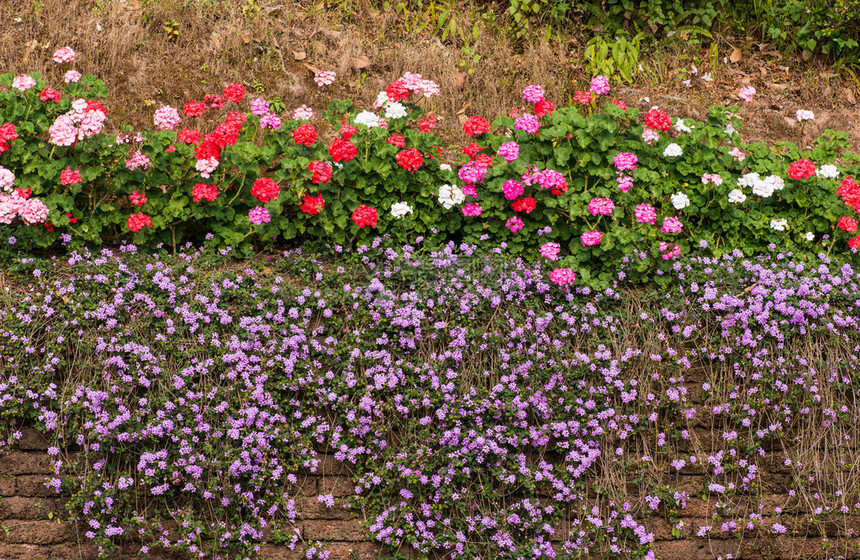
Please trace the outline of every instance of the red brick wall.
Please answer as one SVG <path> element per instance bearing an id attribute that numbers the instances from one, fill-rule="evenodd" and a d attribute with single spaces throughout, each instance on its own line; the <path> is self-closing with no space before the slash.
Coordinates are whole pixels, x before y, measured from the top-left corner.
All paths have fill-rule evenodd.
<path id="1" fill-rule="evenodd" d="M 646 527 L 655 534 L 655 547 L 658 557 L 667 560 L 699 560 L 718 558 L 777 560 L 806 560 L 835 558 L 860 559 L 860 538 L 835 538 L 841 528 L 816 525 L 801 503 L 787 494 L 785 473 L 780 472 L 780 462 L 775 457 L 772 471 L 762 475 L 768 480 L 771 493 L 757 501 L 765 518 L 777 507 L 792 512 L 793 524 L 786 523 L 788 530 L 785 535 L 774 536 L 767 533 L 767 524 L 759 533 L 740 540 L 713 530 L 708 538 L 696 538 L 696 527 L 712 524 L 717 530 L 721 522 L 710 521 L 714 503 L 692 497 L 679 515 L 684 523 L 680 540 L 671 536 L 671 528 L 663 519 L 653 518 L 646 521 Z M 0 455 L 0 560 L 85 560 L 96 558 L 95 547 L 82 537 L 83 530 L 62 521 L 66 514 L 63 502 L 44 484 L 50 477 L 44 439 L 34 430 L 26 430 L 19 451 Z M 380 557 L 379 548 L 365 539 L 358 516 L 340 508 L 325 508 L 317 499 L 318 494 L 333 494 L 336 498 L 351 495 L 353 488 L 346 469 L 334 459 L 326 457 L 319 468 L 320 475 L 308 474 L 296 484 L 298 508 L 303 514 L 299 526 L 305 539 L 330 543 L 331 560 L 354 560 Z M 297 560 L 302 557 L 302 551 L 279 546 L 268 546 L 260 557 L 275 560 Z M 702 488 L 705 475 L 686 469 L 680 487 Z M 856 534 L 860 535 L 860 516 L 844 518 Z M 136 547 L 121 551 L 120 558 L 139 558 Z M 177 555 L 151 554 L 147 557 L 156 560 L 177 560 Z M 833 538 L 820 537 L 822 530 Z M 564 531 L 558 531 L 560 540 Z"/>

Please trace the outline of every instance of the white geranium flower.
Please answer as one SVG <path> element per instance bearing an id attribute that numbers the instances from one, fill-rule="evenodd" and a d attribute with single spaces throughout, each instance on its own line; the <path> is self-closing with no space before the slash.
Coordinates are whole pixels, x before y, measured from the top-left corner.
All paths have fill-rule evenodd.
<path id="1" fill-rule="evenodd" d="M 451 171 L 452 171 L 452 169 L 451 165 L 442 163 L 444 164 L 440 164 L 440 170 Z"/>
<path id="2" fill-rule="evenodd" d="M 683 155 L 683 150 L 679 145 L 675 143 L 670 143 L 665 149 L 663 155 L 666 157 L 677 157 Z"/>
<path id="3" fill-rule="evenodd" d="M 759 181 L 752 187 L 752 193 L 755 195 L 760 196 L 764 198 L 770 197 L 774 192 L 774 188 L 773 184 L 765 181 Z"/>
<path id="4" fill-rule="evenodd" d="M 385 118 L 390 119 L 399 119 L 407 116 L 407 111 L 404 105 L 399 102 L 389 102 L 385 108 Z"/>
<path id="5" fill-rule="evenodd" d="M 727 123 L 726 127 L 724 129 L 725 134 L 729 135 L 729 136 L 737 132 L 737 130 L 733 127 L 732 123 Z"/>
<path id="6" fill-rule="evenodd" d="M 815 236 L 813 232 L 807 232 L 804 236 L 805 240 L 809 242 L 813 241 L 815 237 Z"/>
<path id="7" fill-rule="evenodd" d="M 820 177 L 832 179 L 838 178 L 839 174 L 838 170 L 835 165 L 829 164 L 825 164 L 820 167 L 817 172 Z"/>
<path id="8" fill-rule="evenodd" d="M 413 213 L 413 208 L 408 203 L 404 202 L 399 202 L 392 205 L 391 209 L 391 213 L 393 217 L 398 219 L 402 218 L 408 214 Z"/>
<path id="9" fill-rule="evenodd" d="M 675 128 L 680 132 L 687 133 L 691 132 L 694 126 L 688 126 L 684 123 L 684 119 L 678 118 L 675 124 Z"/>
<path id="10" fill-rule="evenodd" d="M 374 104 L 374 108 L 379 109 L 385 106 L 386 103 L 388 103 L 389 99 L 385 91 L 380 91 Z"/>
<path id="11" fill-rule="evenodd" d="M 798 122 L 802 122 L 808 120 L 814 120 L 814 113 L 811 111 L 802 109 L 797 111 L 796 116 Z"/>
<path id="12" fill-rule="evenodd" d="M 752 187 L 761 180 L 759 174 L 755 172 L 751 172 L 744 175 L 736 182 L 739 187 Z"/>
<path id="13" fill-rule="evenodd" d="M 734 204 L 743 203 L 747 198 L 745 194 L 739 189 L 734 189 L 728 193 L 728 201 Z"/>
<path id="14" fill-rule="evenodd" d="M 711 72 L 706 72 L 708 73 L 703 74 L 701 78 L 703 81 L 708 82 L 713 82 L 713 80 Z"/>
<path id="15" fill-rule="evenodd" d="M 788 223 L 786 219 L 772 219 L 770 222 L 770 226 L 772 230 L 779 231 L 785 231 L 786 227 L 787 227 Z"/>
<path id="16" fill-rule="evenodd" d="M 363 124 L 369 127 L 380 127 L 380 121 L 379 116 L 374 113 L 367 111 L 361 111 L 354 119 L 354 123 L 357 125 Z"/>
<path id="17" fill-rule="evenodd" d="M 679 210 L 688 207 L 690 204 L 690 200 L 685 193 L 678 192 L 670 197 L 674 208 Z"/>
<path id="18" fill-rule="evenodd" d="M 772 191 L 779 191 L 783 189 L 785 185 L 784 181 L 780 176 L 770 175 L 762 181 L 772 188 Z"/>
<path id="19" fill-rule="evenodd" d="M 465 196 L 462 190 L 458 186 L 447 184 L 440 187 L 438 199 L 440 204 L 442 204 L 445 209 L 451 209 L 452 207 L 465 201 Z"/>

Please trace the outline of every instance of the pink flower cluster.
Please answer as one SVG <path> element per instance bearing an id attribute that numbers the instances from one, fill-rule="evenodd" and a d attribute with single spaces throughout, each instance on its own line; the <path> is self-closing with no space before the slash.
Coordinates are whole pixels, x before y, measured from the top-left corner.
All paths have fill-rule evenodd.
<path id="1" fill-rule="evenodd" d="M 44 223 L 47 219 L 49 211 L 45 203 L 38 199 L 24 197 L 17 191 L 10 194 L 6 193 L 0 194 L 0 223 L 5 224 L 11 224 L 15 217 L 21 217 L 25 224 L 30 225 Z"/>
<path id="2" fill-rule="evenodd" d="M 596 231 L 592 231 L 590 232 L 586 232 L 581 235 L 581 241 L 583 246 L 592 246 L 600 244 L 603 233 Z"/>
<path id="3" fill-rule="evenodd" d="M 514 200 L 520 196 L 524 193 L 524 189 L 523 184 L 519 182 L 512 179 L 508 179 L 504 184 L 502 189 L 504 195 L 507 200 Z"/>
<path id="4" fill-rule="evenodd" d="M 533 173 L 530 178 L 532 182 L 537 182 L 542 189 L 564 192 L 568 191 L 568 185 L 564 176 L 558 171 L 551 169 L 547 169 L 541 172 Z"/>
<path id="5" fill-rule="evenodd" d="M 528 102 L 532 103 L 536 103 L 540 101 L 544 98 L 545 93 L 542 87 L 537 85 L 530 85 L 523 89 L 523 99 Z"/>
<path id="6" fill-rule="evenodd" d="M 634 214 L 637 220 L 641 223 L 647 223 L 652 225 L 656 223 L 656 211 L 654 207 L 649 204 L 645 203 L 637 206 L 634 211 Z"/>
<path id="7" fill-rule="evenodd" d="M 602 75 L 598 75 L 592 79 L 591 84 L 590 91 L 596 94 L 601 95 L 609 93 L 610 91 L 609 81 L 607 77 Z"/>
<path id="8" fill-rule="evenodd" d="M 559 243 L 553 242 L 547 242 L 541 246 L 540 251 L 541 255 L 545 258 L 552 261 L 556 261 L 561 248 Z"/>
<path id="9" fill-rule="evenodd" d="M 263 116 L 269 112 L 269 105 L 267 101 L 261 98 L 258 98 L 251 102 L 250 109 L 251 113 L 256 116 Z"/>
<path id="10" fill-rule="evenodd" d="M 75 70 L 70 70 L 65 73 L 64 78 L 65 83 L 75 83 L 79 82 L 82 77 L 81 73 Z"/>
<path id="11" fill-rule="evenodd" d="M 312 120 L 314 117 L 314 111 L 310 108 L 303 104 L 302 106 L 294 110 L 293 115 L 293 120 Z"/>
<path id="12" fill-rule="evenodd" d="M 527 133 L 532 134 L 538 133 L 540 125 L 538 117 L 528 113 L 526 113 L 515 119 L 514 126 L 515 130 L 523 130 Z"/>
<path id="13" fill-rule="evenodd" d="M 72 103 L 72 110 L 58 117 L 49 129 L 50 140 L 53 144 L 61 146 L 71 146 L 77 141 L 92 137 L 102 131 L 106 117 L 103 107 L 97 102 L 78 99 Z"/>
<path id="14" fill-rule="evenodd" d="M 486 167 L 475 161 L 470 161 L 461 167 L 458 174 L 460 179 L 469 185 L 472 185 L 483 182 L 486 172 Z"/>
<path id="15" fill-rule="evenodd" d="M 14 173 L 8 169 L 0 166 L 0 189 L 7 192 L 11 191 L 14 183 L 15 177 Z"/>
<path id="16" fill-rule="evenodd" d="M 723 182 L 722 177 L 718 174 L 704 174 L 701 178 L 703 184 L 711 183 L 719 187 Z"/>
<path id="17" fill-rule="evenodd" d="M 605 215 L 611 215 L 615 207 L 614 203 L 609 198 L 593 198 L 589 203 L 587 207 L 592 216 Z"/>
<path id="18" fill-rule="evenodd" d="M 659 246 L 659 250 L 663 253 L 661 257 L 665 260 L 670 260 L 677 257 L 681 255 L 681 250 L 679 245 L 675 243 L 660 242 Z"/>
<path id="19" fill-rule="evenodd" d="M 655 142 L 659 140 L 660 136 L 659 132 L 650 128 L 646 127 L 643 132 L 642 137 L 643 141 L 644 141 L 650 146 L 654 144 Z"/>
<path id="20" fill-rule="evenodd" d="M 219 164 L 219 160 L 215 157 L 211 157 L 198 160 L 195 166 L 196 170 L 200 172 L 201 176 L 204 178 L 209 178 L 210 174 L 217 168 Z"/>
<path id="21" fill-rule="evenodd" d="M 76 54 L 74 50 L 67 46 L 59 48 L 53 55 L 54 62 L 59 63 L 70 62 L 74 60 L 76 56 Z"/>
<path id="22" fill-rule="evenodd" d="M 261 206 L 257 206 L 249 211 L 249 220 L 252 224 L 259 225 L 263 223 L 267 223 L 271 221 L 270 213 L 267 209 Z"/>
<path id="23" fill-rule="evenodd" d="M 507 220 L 505 225 L 510 229 L 511 233 L 515 233 L 524 227 L 524 222 L 517 216 L 513 216 Z"/>
<path id="24" fill-rule="evenodd" d="M 571 284 L 576 280 L 576 275 L 570 268 L 555 268 L 550 274 L 550 280 L 555 284 L 562 286 Z"/>
<path id="25" fill-rule="evenodd" d="M 664 219 L 661 228 L 661 232 L 666 233 L 679 233 L 682 231 L 683 225 L 677 217 L 668 217 Z"/>
<path id="26" fill-rule="evenodd" d="M 336 73 L 332 71 L 320 71 L 315 74 L 314 78 L 314 82 L 320 87 L 331 85 L 335 81 Z"/>
<path id="27" fill-rule="evenodd" d="M 498 155 L 508 162 L 512 162 L 517 160 L 519 156 L 519 145 L 515 142 L 505 142 L 498 148 L 497 153 Z"/>
<path id="28" fill-rule="evenodd" d="M 20 75 L 22 76 L 17 76 L 13 79 L 12 86 L 13 88 L 23 92 L 30 89 L 36 85 L 35 79 L 28 75 Z"/>
<path id="29" fill-rule="evenodd" d="M 614 157 L 613 162 L 617 170 L 620 171 L 635 170 L 638 162 L 638 158 L 635 154 L 631 153 L 620 152 Z"/>
<path id="30" fill-rule="evenodd" d="M 465 216 L 469 216 L 474 217 L 480 216 L 482 212 L 482 207 L 477 203 L 472 202 L 470 203 L 466 203 L 463 208 L 462 211 Z"/>
<path id="31" fill-rule="evenodd" d="M 154 114 L 153 119 L 155 126 L 161 130 L 173 130 L 181 121 L 180 115 L 176 109 L 169 105 L 167 106 L 163 106 L 156 110 Z"/>
<path id="32" fill-rule="evenodd" d="M 149 157 L 143 154 L 140 150 L 136 150 L 129 160 L 126 161 L 126 167 L 131 170 L 144 169 L 149 169 L 152 165 Z"/>

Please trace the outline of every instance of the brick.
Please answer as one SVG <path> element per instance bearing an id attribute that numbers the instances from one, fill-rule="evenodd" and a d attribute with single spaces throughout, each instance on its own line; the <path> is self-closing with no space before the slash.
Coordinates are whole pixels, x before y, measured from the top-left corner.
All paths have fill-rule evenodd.
<path id="1" fill-rule="evenodd" d="M 305 540 L 338 541 L 343 541 L 352 542 L 361 541 L 367 538 L 366 534 L 362 529 L 357 519 L 341 521 L 319 520 L 304 521 L 300 525 L 302 536 Z"/>
<path id="2" fill-rule="evenodd" d="M 315 497 L 298 497 L 296 501 L 297 508 L 300 514 L 303 519 L 350 519 L 355 517 L 354 513 L 344 508 L 343 499 L 336 499 L 334 507 L 328 508 Z"/>
<path id="3" fill-rule="evenodd" d="M 16 493 L 18 496 L 31 497 L 55 497 L 56 493 L 53 489 L 44 485 L 53 477 L 41 475 L 24 475 L 15 478 L 16 484 Z"/>
<path id="4" fill-rule="evenodd" d="M 673 540 L 671 541 L 659 541 L 654 543 L 654 549 L 656 556 L 662 560 L 712 560 L 719 556 L 724 557 L 729 554 L 736 558 L 742 558 L 746 560 L 757 560 L 761 556 L 754 553 L 747 555 L 738 555 L 738 540 Z"/>
<path id="5" fill-rule="evenodd" d="M 54 517 L 58 517 L 62 515 L 64 510 L 59 499 L 45 498 L 6 497 L 0 499 L 0 519 L 17 519 L 21 520 L 30 519 L 48 519 L 49 514 Z"/>
<path id="6" fill-rule="evenodd" d="M 5 541 L 13 544 L 55 544 L 70 540 L 73 535 L 72 527 L 68 524 L 57 521 L 29 521 L 7 520 L 0 523 L 8 532 Z"/>
<path id="7" fill-rule="evenodd" d="M 271 545 L 263 546 L 260 552 L 260 560 L 302 560 L 304 557 L 304 547 L 298 545 L 291 551 L 288 546 Z"/>
<path id="8" fill-rule="evenodd" d="M 8 475 L 0 474 L 0 496 L 12 496 L 16 494 L 16 484 L 15 477 Z"/>
<path id="9" fill-rule="evenodd" d="M 297 475 L 297 481 L 295 484 L 287 483 L 286 490 L 289 495 L 294 497 L 299 496 L 314 496 L 318 495 L 318 481 L 320 477 L 316 476 L 301 475 Z"/>
<path id="10" fill-rule="evenodd" d="M 13 475 L 28 474 L 46 474 L 51 472 L 47 456 L 43 454 L 33 453 L 8 453 L 0 455 L 0 474 L 9 474 Z"/>
<path id="11" fill-rule="evenodd" d="M 320 454 L 317 458 L 319 461 L 315 474 L 323 476 L 329 476 L 333 475 L 338 476 L 352 476 L 352 469 L 350 464 L 338 460 L 331 454 Z"/>
<path id="12" fill-rule="evenodd" d="M 374 560 L 380 557 L 380 548 L 372 543 L 366 542 L 357 542 L 353 543 L 349 542 L 335 542 L 328 545 L 325 549 L 330 553 L 329 560 Z"/>
<path id="13" fill-rule="evenodd" d="M 678 512 L 678 516 L 683 517 L 708 518 L 716 511 L 715 505 L 717 501 L 711 500 L 707 501 L 697 498 L 689 498 L 686 502 L 686 507 Z"/>
<path id="14" fill-rule="evenodd" d="M 350 479 L 345 477 L 324 477 L 319 480 L 319 494 L 331 494 L 336 497 L 346 496 L 354 494 L 354 485 Z"/>
<path id="15" fill-rule="evenodd" d="M 48 442 L 42 434 L 37 430 L 33 428 L 26 428 L 22 430 L 22 436 L 18 442 L 18 446 L 21 450 L 30 451 L 47 451 L 49 446 Z"/>

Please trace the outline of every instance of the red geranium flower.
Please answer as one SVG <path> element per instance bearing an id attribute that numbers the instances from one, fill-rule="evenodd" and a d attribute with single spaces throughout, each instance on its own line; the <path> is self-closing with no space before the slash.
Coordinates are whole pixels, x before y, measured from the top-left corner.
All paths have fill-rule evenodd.
<path id="1" fill-rule="evenodd" d="M 55 103 L 59 103 L 61 96 L 60 92 L 50 87 L 46 87 L 39 95 L 41 101 L 46 102 L 52 99 Z"/>
<path id="2" fill-rule="evenodd" d="M 409 148 L 411 149 L 401 150 L 395 157 L 397 163 L 404 169 L 412 173 L 419 169 L 423 163 L 423 158 L 420 152 L 414 148 Z"/>
<path id="3" fill-rule="evenodd" d="M 475 157 L 483 148 L 476 143 L 471 143 L 464 147 L 462 151 L 463 154 L 467 155 L 470 159 L 474 159 Z"/>
<path id="4" fill-rule="evenodd" d="M 489 132 L 489 125 L 486 120 L 478 116 L 472 116 L 467 119 L 463 125 L 464 133 L 470 136 L 477 136 Z"/>
<path id="5" fill-rule="evenodd" d="M 137 206 L 141 206 L 145 204 L 148 200 L 144 194 L 140 194 L 138 190 L 134 190 L 129 197 L 133 205 Z"/>
<path id="6" fill-rule="evenodd" d="M 61 171 L 60 176 L 60 180 L 62 185 L 73 185 L 81 183 L 82 179 L 81 175 L 79 170 L 72 170 L 69 166 L 65 170 Z"/>
<path id="7" fill-rule="evenodd" d="M 313 161 L 308 165 L 308 169 L 312 172 L 311 182 L 315 184 L 327 184 L 331 178 L 333 173 L 332 166 L 326 162 L 320 161 Z"/>
<path id="8" fill-rule="evenodd" d="M 303 200 L 304 201 L 302 205 L 300 205 L 300 210 L 310 215 L 318 214 L 324 207 L 324 200 L 321 194 L 314 196 L 305 196 Z"/>
<path id="9" fill-rule="evenodd" d="M 526 212 L 527 214 L 536 209 L 536 200 L 532 197 L 521 197 L 523 198 L 518 198 L 512 203 L 512 207 L 514 211 L 519 212 Z"/>
<path id="10" fill-rule="evenodd" d="M 361 206 L 352 212 L 352 221 L 361 228 L 369 226 L 372 227 L 376 227 L 377 223 L 377 211 L 375 208 L 367 206 L 363 204 Z"/>
<path id="11" fill-rule="evenodd" d="M 393 102 L 397 102 L 405 99 L 410 95 L 410 90 L 404 86 L 401 79 L 397 79 L 388 85 L 385 89 L 388 99 Z"/>
<path id="12" fill-rule="evenodd" d="M 851 249 L 856 249 L 860 248 L 860 236 L 855 236 L 848 241 L 848 244 Z"/>
<path id="13" fill-rule="evenodd" d="M 220 96 L 216 94 L 210 95 L 208 94 L 204 96 L 204 103 L 211 108 L 216 109 L 223 108 L 224 104 L 224 99 Z"/>
<path id="14" fill-rule="evenodd" d="M 220 159 L 220 147 L 208 135 L 195 149 L 195 157 L 199 160 L 213 158 L 217 160 Z"/>
<path id="15" fill-rule="evenodd" d="M 418 121 L 418 126 L 422 133 L 429 133 L 436 125 L 436 118 L 432 114 L 428 114 Z"/>
<path id="16" fill-rule="evenodd" d="M 610 102 L 625 111 L 626 111 L 628 107 L 626 105 L 623 101 L 618 100 L 614 100 Z"/>
<path id="17" fill-rule="evenodd" d="M 269 178 L 264 177 L 256 180 L 253 185 L 251 191 L 251 195 L 253 196 L 263 204 L 265 204 L 275 199 L 279 195 L 280 191 L 279 185 Z"/>
<path id="18" fill-rule="evenodd" d="M 191 100 L 185 103 L 183 111 L 186 117 L 198 117 L 203 115 L 205 111 L 206 107 L 206 103 L 195 101 L 196 100 Z"/>
<path id="19" fill-rule="evenodd" d="M 74 224 L 75 223 L 79 220 L 70 213 L 65 213 L 65 215 L 68 219 L 68 223 Z"/>
<path id="20" fill-rule="evenodd" d="M 229 101 L 232 101 L 238 103 L 242 101 L 246 91 L 243 85 L 235 82 L 230 82 L 224 90 L 224 98 Z"/>
<path id="21" fill-rule="evenodd" d="M 816 169 L 814 163 L 808 159 L 804 158 L 790 164 L 788 172 L 790 178 L 796 180 L 809 178 L 816 175 Z"/>
<path id="22" fill-rule="evenodd" d="M 551 114 L 555 109 L 554 105 L 552 101 L 547 99 L 542 99 L 535 103 L 534 108 L 534 114 L 539 117 L 542 117 Z"/>
<path id="23" fill-rule="evenodd" d="M 214 201 L 217 197 L 218 191 L 217 186 L 202 183 L 198 183 L 193 186 L 192 193 L 192 198 L 195 203 L 201 200 Z"/>
<path id="24" fill-rule="evenodd" d="M 342 121 L 341 126 L 339 133 L 341 138 L 345 140 L 351 139 L 356 133 L 358 129 L 358 125 L 352 126 L 348 125 Z"/>
<path id="25" fill-rule="evenodd" d="M 197 130 L 185 128 L 180 131 L 177 136 L 177 140 L 184 143 L 193 145 L 199 143 L 201 139 L 201 135 Z"/>
<path id="26" fill-rule="evenodd" d="M 317 141 L 317 134 L 313 125 L 305 123 L 298 127 L 292 134 L 294 142 L 298 145 L 312 146 Z"/>
<path id="27" fill-rule="evenodd" d="M 19 196 L 20 197 L 24 199 L 28 199 L 32 194 L 32 189 L 28 188 L 16 188 L 15 190 Z"/>
<path id="28" fill-rule="evenodd" d="M 663 131 L 669 130 L 671 123 L 671 119 L 668 114 L 661 110 L 656 108 L 653 108 L 647 112 L 644 118 L 645 124 L 651 129 Z"/>
<path id="29" fill-rule="evenodd" d="M 146 215 L 142 213 L 134 213 L 129 216 L 127 224 L 128 229 L 134 232 L 139 232 L 144 226 L 152 228 L 153 224 L 151 218 Z"/>
<path id="30" fill-rule="evenodd" d="M 573 98 L 577 102 L 581 104 L 586 105 L 590 103 L 593 99 L 593 95 L 591 91 L 585 91 L 577 90 Z"/>
<path id="31" fill-rule="evenodd" d="M 493 162 L 493 158 L 486 154 L 480 153 L 482 154 L 478 154 L 474 160 L 477 163 L 485 167 L 491 167 Z"/>
<path id="32" fill-rule="evenodd" d="M 353 159 L 357 154 L 357 148 L 349 141 L 342 138 L 338 138 L 334 140 L 329 149 L 329 154 L 335 162 L 343 161 L 347 162 Z"/>
<path id="33" fill-rule="evenodd" d="M 842 229 L 848 233 L 853 233 L 857 230 L 858 226 L 858 222 L 854 219 L 849 217 L 843 217 L 838 220 L 837 227 Z"/>
<path id="34" fill-rule="evenodd" d="M 404 148 L 405 146 L 405 139 L 401 134 L 394 133 L 386 139 L 386 143 L 393 145 L 397 147 Z"/>

